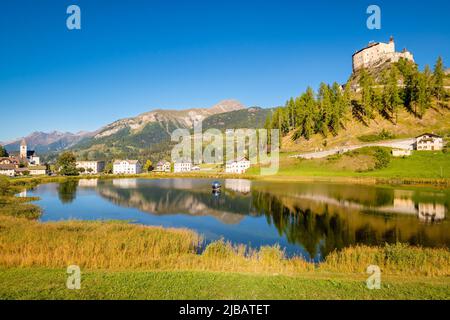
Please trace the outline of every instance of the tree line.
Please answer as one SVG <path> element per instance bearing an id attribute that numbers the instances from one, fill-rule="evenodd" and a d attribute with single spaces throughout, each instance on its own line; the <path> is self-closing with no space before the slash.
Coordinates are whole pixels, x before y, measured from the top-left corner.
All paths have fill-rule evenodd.
<path id="1" fill-rule="evenodd" d="M 350 80 L 343 88 L 336 82 L 330 85 L 321 82 L 317 95 L 310 86 L 299 97 L 289 99 L 284 106 L 276 109 L 266 120 L 265 129 L 280 129 L 282 136 L 292 131 L 292 139 L 296 140 L 302 137 L 308 140 L 314 134 L 321 134 L 326 138 L 330 133 L 336 135 L 352 115 L 366 123 L 375 118 L 377 113 L 396 124 L 398 120 L 398 113 L 400 108 L 405 108 L 419 118 L 423 117 L 426 111 L 432 104 L 433 98 L 439 105 L 444 104 L 447 96 L 444 86 L 445 73 L 442 58 L 438 57 L 433 73 L 428 65 L 421 72 L 416 64 L 403 59 L 387 68 L 376 78 L 366 69 L 359 70 L 355 86 Z"/>

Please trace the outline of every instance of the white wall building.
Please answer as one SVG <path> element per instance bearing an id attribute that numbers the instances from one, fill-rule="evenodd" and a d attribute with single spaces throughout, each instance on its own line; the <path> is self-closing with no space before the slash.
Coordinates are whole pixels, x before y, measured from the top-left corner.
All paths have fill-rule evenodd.
<path id="1" fill-rule="evenodd" d="M 26 162 L 30 165 L 40 165 L 40 159 L 36 154 L 36 152 L 32 150 L 28 150 L 27 144 L 24 138 L 21 142 L 19 156 L 22 161 Z"/>
<path id="2" fill-rule="evenodd" d="M 410 156 L 411 154 L 411 150 L 407 149 L 403 149 L 397 148 L 392 150 L 392 155 L 395 157 L 403 157 Z"/>
<path id="3" fill-rule="evenodd" d="M 242 158 L 235 161 L 230 161 L 226 163 L 225 173 L 241 174 L 246 172 L 246 170 L 250 168 L 250 161 L 246 158 Z"/>
<path id="4" fill-rule="evenodd" d="M 156 170 L 154 171 L 165 172 L 170 172 L 171 170 L 171 163 L 167 161 L 159 161 L 156 166 Z"/>
<path id="5" fill-rule="evenodd" d="M 437 135 L 429 133 L 425 133 L 415 138 L 415 140 L 416 140 L 414 145 L 415 149 L 420 151 L 424 150 L 429 151 L 442 150 L 443 148 L 443 138 Z"/>
<path id="6" fill-rule="evenodd" d="M 15 170 L 16 166 L 12 164 L 0 164 L 0 175 L 8 176 L 10 177 L 14 177 L 15 175 Z"/>
<path id="7" fill-rule="evenodd" d="M 47 170 L 46 166 L 31 166 L 27 168 L 29 172 L 30 175 L 35 176 L 41 175 L 45 175 L 47 174 Z"/>
<path id="8" fill-rule="evenodd" d="M 392 36 L 389 43 L 375 42 L 369 43 L 368 46 L 358 51 L 352 56 L 353 68 L 353 72 L 354 72 L 362 68 L 374 67 L 383 63 L 389 61 L 393 63 L 398 61 L 402 58 L 414 62 L 414 58 L 412 54 L 408 51 L 406 49 L 401 52 L 395 52 L 395 42 Z"/>
<path id="9" fill-rule="evenodd" d="M 139 161 L 137 160 L 115 160 L 113 164 L 113 173 L 116 174 L 140 174 L 142 171 L 142 167 Z"/>
<path id="10" fill-rule="evenodd" d="M 190 172 L 192 168 L 192 163 L 187 161 L 178 161 L 174 163 L 174 171 L 175 173 L 186 172 Z"/>
<path id="11" fill-rule="evenodd" d="M 77 169 L 84 168 L 85 171 L 84 174 L 97 174 L 103 171 L 105 167 L 105 162 L 103 161 L 77 161 L 76 164 Z"/>

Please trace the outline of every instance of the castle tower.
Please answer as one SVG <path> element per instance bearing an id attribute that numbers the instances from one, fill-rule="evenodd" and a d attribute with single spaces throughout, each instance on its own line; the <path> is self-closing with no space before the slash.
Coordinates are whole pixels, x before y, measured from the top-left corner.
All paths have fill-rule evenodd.
<path id="1" fill-rule="evenodd" d="M 27 158 L 27 145 L 25 139 L 22 139 L 20 147 L 20 158 L 25 159 Z"/>

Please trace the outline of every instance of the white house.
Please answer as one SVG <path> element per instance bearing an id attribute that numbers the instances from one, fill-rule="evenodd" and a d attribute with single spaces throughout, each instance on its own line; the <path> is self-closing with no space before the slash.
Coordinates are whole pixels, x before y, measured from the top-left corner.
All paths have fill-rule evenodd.
<path id="1" fill-rule="evenodd" d="M 0 164 L 0 175 L 9 176 L 9 177 L 13 177 L 15 176 L 15 172 L 16 166 L 12 164 Z"/>
<path id="2" fill-rule="evenodd" d="M 425 133 L 415 138 L 415 140 L 416 140 L 414 145 L 416 150 L 425 150 L 429 151 L 442 150 L 443 148 L 443 138 L 440 136 L 433 134 L 429 133 Z"/>
<path id="3" fill-rule="evenodd" d="M 83 174 L 97 174 L 103 171 L 105 167 L 105 162 L 103 161 L 77 161 L 75 166 L 79 169 L 83 168 L 85 170 Z"/>
<path id="4" fill-rule="evenodd" d="M 411 150 L 409 149 L 404 149 L 396 148 L 392 150 L 392 155 L 395 157 L 403 157 L 410 156 L 411 154 Z"/>
<path id="5" fill-rule="evenodd" d="M 113 173 L 116 174 L 140 174 L 142 171 L 142 167 L 139 161 L 137 160 L 115 160 L 113 164 Z"/>
<path id="6" fill-rule="evenodd" d="M 247 158 L 243 157 L 235 161 L 230 161 L 226 163 L 225 173 L 229 173 L 240 174 L 247 172 L 245 171 L 250 168 L 250 162 Z"/>
<path id="7" fill-rule="evenodd" d="M 188 161 L 184 160 L 180 161 L 176 161 L 174 164 L 174 171 L 175 173 L 186 172 L 190 172 L 192 167 L 192 163 Z"/>
<path id="8" fill-rule="evenodd" d="M 47 170 L 46 166 L 31 166 L 26 169 L 28 170 L 30 175 L 34 176 L 41 175 L 45 175 L 47 174 Z"/>
<path id="9" fill-rule="evenodd" d="M 165 172 L 170 172 L 171 170 L 171 163 L 167 161 L 159 161 L 156 166 L 156 170 L 154 171 Z"/>

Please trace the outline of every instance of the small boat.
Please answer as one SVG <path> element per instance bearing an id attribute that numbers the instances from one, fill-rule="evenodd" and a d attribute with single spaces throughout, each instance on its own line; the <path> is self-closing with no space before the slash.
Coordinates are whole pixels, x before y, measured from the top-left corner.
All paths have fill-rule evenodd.
<path id="1" fill-rule="evenodd" d="M 212 184 L 212 190 L 215 191 L 220 191 L 221 187 L 221 186 L 220 182 L 216 181 L 215 180 Z"/>

